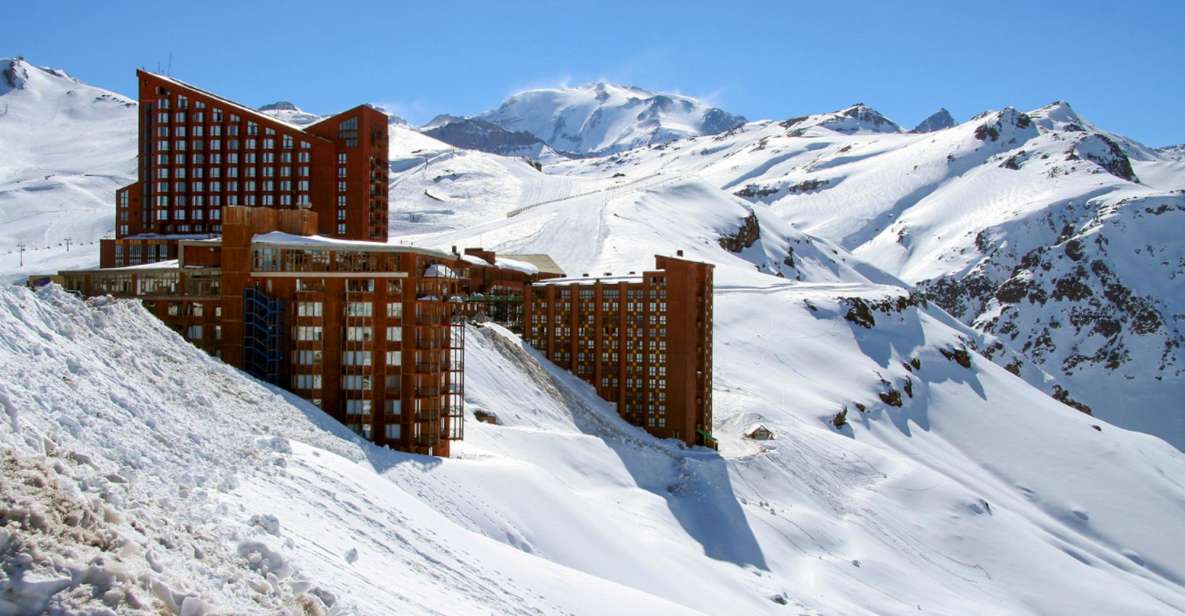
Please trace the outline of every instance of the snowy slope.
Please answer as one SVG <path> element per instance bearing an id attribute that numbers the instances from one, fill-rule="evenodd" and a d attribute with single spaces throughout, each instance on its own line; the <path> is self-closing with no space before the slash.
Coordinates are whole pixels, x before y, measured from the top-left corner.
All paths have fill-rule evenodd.
<path id="1" fill-rule="evenodd" d="M 409 127 L 390 126 L 391 202 L 399 204 L 391 210 L 390 232 L 393 241 L 400 241 L 408 235 L 460 228 L 503 217 L 510 211 L 539 202 L 593 191 L 618 182 L 613 178 L 581 178 L 546 174 L 534 163 L 517 156 L 504 156 L 454 147 Z"/>
<path id="2" fill-rule="evenodd" d="M 412 456 L 369 447 L 310 407 L 206 358 L 130 302 L 81 302 L 56 291 L 0 290 L 0 368 L 18 377 L 2 386 L 0 436 L 19 481 L 4 490 L 6 518 L 50 520 L 9 535 L 5 563 L 26 562 L 18 587 L 36 594 L 59 588 L 53 604 L 71 610 L 135 600 L 145 613 L 269 613 L 299 605 L 310 614 L 330 602 L 329 613 L 754 613 L 879 614 L 909 613 L 1160 614 L 1185 609 L 1183 545 L 1167 534 L 1185 509 L 1184 456 L 1157 439 L 1124 431 L 1064 407 L 972 352 L 968 368 L 943 354 L 964 348 L 976 335 L 939 312 L 915 306 L 898 287 L 873 284 L 848 271 L 848 282 L 788 283 L 724 259 L 717 275 L 716 410 L 721 454 L 657 440 L 620 420 L 592 391 L 495 326 L 475 329 L 467 335 L 467 433 L 454 460 Z M 870 329 L 842 318 L 855 299 L 907 298 L 875 309 Z M 70 511 L 97 511 L 78 525 L 108 539 L 79 553 Z M 757 444 L 739 436 L 757 421 L 776 431 L 777 439 Z M 472 421 L 477 408 L 497 414 L 497 427 Z M 850 423 L 836 431 L 831 417 L 845 406 Z M 901 407 L 881 401 L 895 391 Z"/>
<path id="3" fill-rule="evenodd" d="M 743 123 L 745 119 L 710 106 L 695 98 L 674 94 L 655 93 L 636 87 L 602 83 L 595 83 L 579 87 L 528 90 L 514 95 L 497 109 L 475 116 L 511 131 L 523 131 L 538 137 L 557 151 L 581 154 L 603 154 L 698 135 L 721 133 Z"/>
<path id="4" fill-rule="evenodd" d="M 0 467 L 0 611 L 6 614 L 66 613 L 175 614 L 478 614 L 599 613 L 606 598 L 622 613 L 694 614 L 693 610 L 556 565 L 462 529 L 379 475 L 392 468 L 417 468 L 427 478 L 439 460 L 396 453 L 368 445 L 306 403 L 266 387 L 194 349 L 134 303 L 94 301 L 85 304 L 51 287 L 37 296 L 22 288 L 0 287 L 0 372 L 11 377 L 0 383 Z"/>
<path id="5" fill-rule="evenodd" d="M 135 172 L 136 102 L 123 96 L 83 84 L 58 69 L 40 68 L 18 58 L 0 60 L 0 282 L 6 282 L 33 272 L 43 273 L 97 262 L 98 239 L 114 231 L 114 190 L 133 181 Z M 23 269 L 16 246 L 26 244 Z M 69 252 L 63 240 L 71 238 Z"/>

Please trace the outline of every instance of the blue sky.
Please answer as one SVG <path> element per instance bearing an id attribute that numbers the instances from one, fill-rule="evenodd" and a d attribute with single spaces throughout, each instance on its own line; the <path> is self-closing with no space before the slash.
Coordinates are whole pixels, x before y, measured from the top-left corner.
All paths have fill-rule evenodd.
<path id="1" fill-rule="evenodd" d="M 698 96 L 751 119 L 789 117 L 864 102 L 909 127 L 942 105 L 962 121 L 984 109 L 1012 105 L 1025 110 L 1062 98 L 1095 124 L 1155 146 L 1185 142 L 1185 1 L 967 2 L 789 2 L 665 2 L 645 0 L 628 2 L 454 2 L 426 0 L 414 3 L 286 2 L 37 2 L 7 11 L 0 56 L 23 55 L 35 64 L 62 68 L 87 82 L 134 96 L 134 68 L 171 68 L 172 75 L 253 106 L 285 98 L 312 112 L 329 113 L 363 102 L 381 103 L 418 124 L 438 113 L 471 114 L 497 106 L 508 95 L 525 88 L 606 80 Z"/>

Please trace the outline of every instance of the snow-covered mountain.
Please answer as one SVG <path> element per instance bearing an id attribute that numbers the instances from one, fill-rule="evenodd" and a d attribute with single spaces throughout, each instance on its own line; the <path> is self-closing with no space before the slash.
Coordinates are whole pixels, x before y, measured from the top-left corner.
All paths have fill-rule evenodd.
<path id="1" fill-rule="evenodd" d="M 0 284 L 19 276 L 19 271 L 43 271 L 63 267 L 88 265 L 97 261 L 98 239 L 114 231 L 114 191 L 134 180 L 136 164 L 136 103 L 127 97 L 81 83 L 61 70 L 34 66 L 22 58 L 0 59 Z M 25 245 L 23 256 L 17 247 Z"/>
<path id="2" fill-rule="evenodd" d="M 1026 114 L 1012 109 L 988 112 L 955 127 L 925 134 L 903 133 L 880 114 L 861 106 L 778 122 L 754 122 L 729 133 L 637 149 L 589 161 L 570 161 L 547 167 L 549 173 L 645 182 L 690 176 L 726 190 L 805 231 L 833 241 L 872 264 L 922 289 L 947 310 L 985 332 L 992 332 L 1058 381 L 1046 391 L 1117 424 L 1157 434 L 1185 448 L 1185 413 L 1172 411 L 1185 390 L 1182 307 L 1185 260 L 1180 243 L 1185 167 L 1131 140 L 1097 129 L 1060 102 Z"/>
<path id="3" fill-rule="evenodd" d="M 460 148 L 475 150 L 506 156 L 523 157 L 536 161 L 557 159 L 558 155 L 545 142 L 531 134 L 523 131 L 511 131 L 486 121 L 474 118 L 456 119 L 432 125 L 431 128 L 421 128 L 422 132 L 430 137 Z"/>
<path id="4" fill-rule="evenodd" d="M 1181 161 L 1185 161 L 1185 144 L 1175 145 L 1162 147 L 1155 150 L 1158 155 L 1164 158 Z"/>
<path id="5" fill-rule="evenodd" d="M 320 116 L 306 112 L 298 107 L 294 103 L 287 101 L 278 101 L 273 103 L 267 104 L 259 107 L 258 110 L 270 116 L 282 121 L 299 126 L 303 126 L 315 123 L 322 118 Z"/>
<path id="6" fill-rule="evenodd" d="M 721 133 L 744 123 L 745 119 L 709 105 L 695 98 L 676 94 L 650 92 L 641 88 L 603 83 L 596 83 L 578 87 L 528 90 L 514 95 L 495 110 L 479 114 L 476 118 L 500 126 L 509 131 L 530 133 L 560 152 L 585 155 L 610 153 L 646 145 L 662 143 L 691 136 Z"/>
<path id="7" fill-rule="evenodd" d="M 941 108 L 936 112 L 929 116 L 917 125 L 912 132 L 917 133 L 927 133 L 952 127 L 958 124 L 945 108 Z"/>

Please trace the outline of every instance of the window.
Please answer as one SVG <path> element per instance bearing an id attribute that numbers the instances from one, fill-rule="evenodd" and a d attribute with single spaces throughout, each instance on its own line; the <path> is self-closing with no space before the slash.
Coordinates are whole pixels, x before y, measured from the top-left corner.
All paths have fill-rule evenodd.
<path id="1" fill-rule="evenodd" d="M 397 319 L 402 318 L 402 303 L 395 302 L 387 303 L 387 317 Z M 387 292 L 391 292 L 390 287 Z"/>
<path id="2" fill-rule="evenodd" d="M 355 117 L 344 121 L 339 124 L 339 133 L 338 138 L 344 142 L 347 147 L 358 147 L 358 119 Z"/>
<path id="3" fill-rule="evenodd" d="M 192 325 L 188 327 L 187 333 L 187 337 L 191 340 L 200 340 L 203 336 L 203 329 L 202 325 Z"/>
<path id="4" fill-rule="evenodd" d="M 397 326 L 391 326 L 387 328 L 387 342 L 402 342 L 402 328 Z"/>
<path id="5" fill-rule="evenodd" d="M 321 380 L 321 375 L 317 374 L 295 374 L 293 376 L 294 388 L 298 389 L 311 390 L 320 389 L 322 385 Z"/>
<path id="6" fill-rule="evenodd" d="M 372 400 L 356 400 L 352 399 L 346 401 L 346 411 L 348 415 L 366 415 L 371 413 L 372 404 Z"/>
<path id="7" fill-rule="evenodd" d="M 294 338 L 299 341 L 322 341 L 322 326 L 302 326 L 304 325 L 294 327 Z"/>
<path id="8" fill-rule="evenodd" d="M 343 389 L 350 390 L 367 390 L 371 389 L 371 378 L 367 375 L 345 375 L 342 377 Z"/>
<path id="9" fill-rule="evenodd" d="M 373 304 L 370 302 L 350 302 L 347 304 L 346 317 L 371 317 L 373 313 Z"/>
<path id="10" fill-rule="evenodd" d="M 322 302 L 305 302 L 298 302 L 297 309 L 298 316 L 303 317 L 319 317 L 323 316 L 323 306 Z"/>
<path id="11" fill-rule="evenodd" d="M 350 326 L 346 328 L 347 341 L 369 341 L 373 339 L 373 329 L 369 326 Z"/>
<path id="12" fill-rule="evenodd" d="M 346 225 L 344 224 L 338 224 L 337 227 L 337 234 L 341 235 L 345 235 L 346 233 Z"/>
<path id="13" fill-rule="evenodd" d="M 389 366 L 397 366 L 401 365 L 401 351 L 386 351 L 386 364 Z"/>
<path id="14" fill-rule="evenodd" d="M 387 424 L 385 427 L 385 435 L 388 440 L 401 440 L 401 426 L 398 424 Z M 400 401 L 388 401 L 397 403 Z"/>
<path id="15" fill-rule="evenodd" d="M 368 366 L 372 365 L 372 354 L 368 351 L 345 351 L 343 354 L 343 364 L 347 366 Z"/>
<path id="16" fill-rule="evenodd" d="M 322 360 L 322 352 L 318 350 L 295 350 L 292 352 L 293 358 L 293 363 L 299 365 L 319 365 Z"/>
<path id="17" fill-rule="evenodd" d="M 347 290 L 352 293 L 370 293 L 374 292 L 374 279 L 347 279 Z"/>

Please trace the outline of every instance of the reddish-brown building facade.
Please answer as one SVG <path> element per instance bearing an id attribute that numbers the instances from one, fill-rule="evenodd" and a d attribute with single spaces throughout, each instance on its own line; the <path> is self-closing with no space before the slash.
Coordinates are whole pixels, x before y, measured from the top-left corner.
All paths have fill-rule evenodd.
<path id="1" fill-rule="evenodd" d="M 621 417 L 659 437 L 680 439 L 689 444 L 715 446 L 712 429 L 712 265 L 674 257 L 656 256 L 656 269 L 637 275 L 553 279 L 534 283 L 527 288 L 524 310 L 524 338 L 556 364 L 595 386 L 599 396 L 615 405 Z"/>
<path id="2" fill-rule="evenodd" d="M 463 432 L 465 321 L 490 319 L 519 332 L 553 361 L 587 381 L 629 421 L 656 435 L 712 447 L 712 266 L 675 257 L 656 257 L 656 268 L 639 276 L 569 279 L 547 255 L 501 255 L 479 248 L 445 251 L 388 243 L 388 117 L 364 105 L 304 127 L 296 127 L 167 77 L 138 70 L 140 97 L 139 181 L 116 191 L 116 238 L 101 242 L 100 269 L 61 272 L 63 285 L 79 294 L 133 297 L 187 340 L 230 364 L 306 398 L 366 438 L 405 451 L 446 457 Z"/>
<path id="3" fill-rule="evenodd" d="M 139 86 L 138 182 L 116 191 L 116 238 L 101 242 L 101 266 L 116 267 L 176 259 L 177 240 L 222 234 L 221 210 L 225 205 L 313 211 L 317 213 L 319 235 L 356 240 L 386 241 L 388 226 L 388 116 L 365 104 L 301 128 L 176 80 L 141 70 L 137 74 Z"/>

